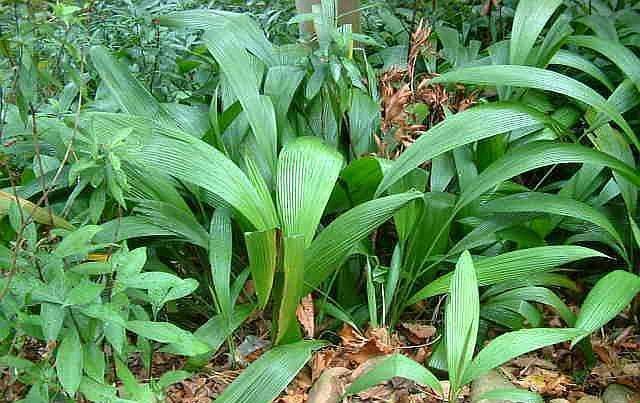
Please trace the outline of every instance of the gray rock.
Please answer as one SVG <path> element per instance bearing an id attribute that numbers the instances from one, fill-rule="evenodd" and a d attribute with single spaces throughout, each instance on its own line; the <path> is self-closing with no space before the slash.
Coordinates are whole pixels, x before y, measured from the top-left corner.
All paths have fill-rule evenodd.
<path id="1" fill-rule="evenodd" d="M 473 381 L 471 388 L 471 403 L 506 403 L 510 401 L 496 400 L 480 399 L 481 395 L 492 390 L 505 389 L 516 389 L 516 387 L 496 371 L 492 370 L 485 375 L 480 377 Z"/>
<path id="2" fill-rule="evenodd" d="M 610 384 L 606 389 L 603 395 L 603 399 L 604 403 L 636 403 L 640 402 L 640 393 L 636 391 L 636 392 L 625 386 L 617 384 Z"/>
<path id="3" fill-rule="evenodd" d="M 603 403 L 602 399 L 599 398 L 595 396 L 584 396 L 577 401 L 577 403 Z"/>

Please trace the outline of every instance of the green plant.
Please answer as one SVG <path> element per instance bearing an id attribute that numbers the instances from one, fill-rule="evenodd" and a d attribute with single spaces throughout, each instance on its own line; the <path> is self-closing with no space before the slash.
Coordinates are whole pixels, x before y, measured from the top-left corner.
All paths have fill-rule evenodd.
<path id="1" fill-rule="evenodd" d="M 562 339 L 578 343 L 590 367 L 589 336 L 625 308 L 636 294 L 639 248 L 637 111 L 640 103 L 637 8 L 627 2 L 502 1 L 474 5 L 468 2 L 362 2 L 362 32 L 347 23 L 334 0 L 323 1 L 295 17 L 293 4 L 282 2 L 249 3 L 232 0 L 217 2 L 151 2 L 90 2 L 82 7 L 68 2 L 20 1 L 0 5 L 0 270 L 2 367 L 10 367 L 35 400 L 80 394 L 91 400 L 154 401 L 168 384 L 189 375 L 178 371 L 143 383 L 127 364 L 133 353 L 141 357 L 147 371 L 156 344 L 166 353 L 190 356 L 185 367 L 196 371 L 227 346 L 231 365 L 237 365 L 234 336 L 255 310 L 270 324 L 274 347 L 249 368 L 221 395 L 220 401 L 268 401 L 274 399 L 323 343 L 303 340 L 295 313 L 302 297 L 312 294 L 320 334 L 308 335 L 335 341 L 333 332 L 345 322 L 354 328 L 385 327 L 439 313 L 438 297 L 449 294 L 444 335 L 429 366 L 449 372 L 453 400 L 462 385 L 516 355 Z M 398 354 L 351 385 L 353 394 L 395 374 L 438 389 L 437 379 L 426 369 Z M 20 349 L 31 338 L 50 343 L 44 358 L 28 361 Z M 553 309 L 568 328 L 547 330 L 541 304 Z M 578 315 L 570 309 L 578 288 L 593 286 Z M 297 24 L 313 23 L 315 35 L 297 40 Z M 519 390 L 508 394 L 514 399 L 540 400 Z M 489 328 L 508 332 L 489 342 Z M 121 392 L 108 385 L 117 379 L 124 385 Z M 512 342 L 523 350 L 502 348 Z M 281 364 L 273 377 L 268 370 Z"/>
<path id="2" fill-rule="evenodd" d="M 67 231 L 60 243 L 52 245 L 48 239 L 38 239 L 34 222 L 22 224 L 27 214 L 14 202 L 9 213 L 14 230 L 25 238 L 19 240 L 13 257 L 3 256 L 3 261 L 12 259 L 14 271 L 0 281 L 2 296 L 0 315 L 5 324 L 11 322 L 12 326 L 3 326 L 2 343 L 2 365 L 15 370 L 19 380 L 31 386 L 28 398 L 40 401 L 64 395 L 74 397 L 78 391 L 95 402 L 116 397 L 116 389 L 110 385 L 106 377 L 114 379 L 107 369 L 109 362 L 116 366 L 118 377 L 127 384 L 132 376 L 123 364 L 131 353 L 140 352 L 144 367 L 149 371 L 152 364 L 153 342 L 169 343 L 169 348 L 186 355 L 197 355 L 208 351 L 208 346 L 188 332 L 168 323 L 152 321 L 144 307 L 150 304 L 155 315 L 163 305 L 192 293 L 199 284 L 191 279 L 183 280 L 172 274 L 158 271 L 142 271 L 147 257 L 145 247 L 130 251 L 122 248 L 106 259 L 86 261 L 96 251 L 113 248 L 113 246 L 91 242 L 100 227 L 88 225 L 74 231 Z M 20 347 L 28 337 L 46 344 L 48 352 L 46 358 L 35 364 L 21 356 Z M 140 387 L 144 394 L 131 394 L 135 401 L 159 401 L 162 390 L 176 374 L 167 373 L 157 384 Z M 130 343 L 126 335 L 126 329 L 138 335 L 136 344 Z"/>
<path id="3" fill-rule="evenodd" d="M 505 333 L 497 337 L 475 354 L 480 318 L 480 299 L 478 291 L 478 272 L 468 252 L 463 252 L 450 279 L 449 294 L 445 311 L 445 337 L 442 343 L 446 352 L 445 360 L 450 384 L 449 401 L 456 401 L 463 385 L 468 383 L 514 358 L 526 353 L 546 346 L 571 340 L 573 345 L 605 324 L 624 308 L 640 290 L 640 277 L 624 271 L 613 271 L 598 282 L 585 300 L 575 322 L 570 324 L 570 328 L 534 328 Z M 430 387 L 437 392 L 443 393 L 436 377 L 418 364 L 400 355 L 395 355 L 381 362 L 363 374 L 348 388 L 347 393 L 353 394 L 397 376 L 404 377 Z M 501 391 L 495 390 L 485 397 L 500 399 L 507 399 L 519 396 L 534 399 L 531 393 L 524 392 Z"/>

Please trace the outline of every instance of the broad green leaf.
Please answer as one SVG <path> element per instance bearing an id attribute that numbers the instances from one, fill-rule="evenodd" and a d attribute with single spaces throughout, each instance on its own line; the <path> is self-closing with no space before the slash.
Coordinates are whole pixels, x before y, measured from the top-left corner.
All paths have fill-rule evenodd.
<path id="1" fill-rule="evenodd" d="M 303 295 L 315 287 L 337 270 L 356 245 L 376 228 L 391 218 L 395 212 L 409 202 L 423 196 L 420 192 L 412 191 L 380 198 L 360 204 L 337 218 L 322 231 L 313 241 L 305 254 L 305 290 Z"/>
<path id="2" fill-rule="evenodd" d="M 255 55 L 264 63 L 268 65 L 272 65 L 276 63 L 277 59 L 274 50 L 273 45 L 267 40 L 263 31 L 257 23 L 248 15 L 219 10 L 195 9 L 182 11 L 173 12 L 158 18 L 160 24 L 170 27 L 209 30 L 232 30 L 234 35 L 238 42 L 254 55 Z"/>
<path id="3" fill-rule="evenodd" d="M 593 36 L 570 36 L 567 41 L 568 44 L 588 48 L 603 55 L 612 61 L 628 78 L 632 80 L 640 91 L 640 58 L 634 54 L 632 50 L 622 45 L 618 42 Z"/>
<path id="4" fill-rule="evenodd" d="M 453 275 L 451 279 L 450 294 L 445 310 L 445 341 L 447 348 L 448 373 L 452 390 L 455 396 L 464 383 L 463 378 L 464 374 L 473 357 L 477 338 L 480 315 L 480 305 L 476 273 L 470 253 L 466 251 L 460 256 Z"/>
<path id="5" fill-rule="evenodd" d="M 209 347 L 188 331 L 182 329 L 170 323 L 166 322 L 136 321 L 130 321 L 126 323 L 126 328 L 142 337 L 163 343 L 168 343 L 175 345 L 174 350 L 178 350 L 176 353 L 189 356 L 207 353 L 209 351 Z"/>
<path id="6" fill-rule="evenodd" d="M 96 300 L 101 294 L 104 289 L 104 284 L 97 284 L 88 280 L 84 280 L 70 290 L 65 299 L 64 304 L 65 306 L 74 305 L 82 305 L 91 303 L 96 301 Z"/>
<path id="7" fill-rule="evenodd" d="M 130 370 L 127 365 L 119 356 L 115 356 L 114 358 L 117 377 L 121 381 L 125 393 L 124 396 L 134 399 L 138 402 L 145 403 L 156 401 L 155 400 L 148 385 L 144 385 L 138 382 L 134 374 Z"/>
<path id="8" fill-rule="evenodd" d="M 218 208 L 214 213 L 211 220 L 209 234 L 209 263 L 211 267 L 211 276 L 221 314 L 225 321 L 230 320 L 233 307 L 230 290 L 231 284 L 232 241 L 232 233 L 230 212 L 226 209 Z"/>
<path id="9" fill-rule="evenodd" d="M 611 272 L 599 280 L 587 296 L 578 315 L 575 327 L 583 332 L 577 339 L 574 339 L 573 344 L 595 331 L 606 324 L 625 308 L 640 291 L 640 277 L 634 274 L 624 271 L 616 270 Z"/>
<path id="10" fill-rule="evenodd" d="M 628 124 L 619 112 L 606 101 L 602 96 L 586 85 L 576 80 L 556 72 L 535 67 L 511 65 L 492 65 L 488 66 L 468 67 L 445 73 L 432 79 L 431 83 L 457 83 L 494 86 L 505 85 L 516 87 L 532 88 L 547 91 L 555 92 L 578 100 L 585 103 L 600 112 L 604 113 L 621 127 L 630 140 L 640 149 L 640 142 Z"/>
<path id="11" fill-rule="evenodd" d="M 304 260 L 305 240 L 303 235 L 283 236 L 282 244 L 284 256 L 283 261 L 284 282 L 278 315 L 277 326 L 277 332 L 275 340 L 275 345 L 289 343 L 297 341 L 301 338 L 301 335 L 297 320 L 296 310 L 302 294 L 304 275 Z"/>
<path id="12" fill-rule="evenodd" d="M 302 235 L 304 239 L 304 244 L 307 248 L 312 240 L 343 164 L 343 158 L 337 151 L 324 144 L 320 139 L 313 137 L 302 137 L 291 142 L 284 147 L 280 154 L 277 173 L 277 202 L 284 236 Z"/>
<path id="13" fill-rule="evenodd" d="M 548 287 L 562 287 L 577 293 L 580 290 L 577 284 L 567 276 L 559 273 L 534 273 L 518 278 L 500 282 L 488 288 L 481 296 L 481 300 L 493 297 L 507 291 L 523 287 L 535 287 L 539 286 Z"/>
<path id="14" fill-rule="evenodd" d="M 352 384 L 346 389 L 346 394 L 351 395 L 359 393 L 376 385 L 390 380 L 395 377 L 402 377 L 413 381 L 420 385 L 429 387 L 438 393 L 442 395 L 442 389 L 439 380 L 429 371 L 426 368 L 415 361 L 400 354 L 394 354 L 377 363 L 375 366 L 356 378 Z"/>
<path id="15" fill-rule="evenodd" d="M 245 233 L 245 239 L 249 261 L 249 265 L 255 288 L 258 299 L 258 305 L 259 309 L 263 309 L 268 302 L 272 287 L 276 268 L 278 252 L 277 239 L 277 234 L 278 230 L 272 229 L 264 231 Z"/>
<path id="16" fill-rule="evenodd" d="M 552 271 L 562 265 L 584 259 L 596 257 L 602 258 L 607 256 L 591 249 L 579 246 L 545 246 L 508 252 L 494 257 L 488 257 L 474 262 L 479 286 L 491 285 L 503 281 L 515 279 L 535 273 L 542 273 Z M 448 292 L 452 274 L 449 273 L 433 281 L 419 291 L 407 303 L 412 304 L 432 296 Z"/>
<path id="17" fill-rule="evenodd" d="M 233 92 L 246 114 L 260 152 L 269 169 L 270 176 L 266 179 L 269 184 L 275 174 L 277 155 L 277 148 L 278 142 L 275 111 L 271 100 L 268 96 L 260 95 L 257 81 L 247 78 L 247 68 L 251 63 L 249 54 L 243 47 L 233 28 L 234 22 L 228 21 L 221 28 L 208 31 L 204 34 L 203 39 L 205 44 L 215 59 L 228 82 Z"/>
<path id="18" fill-rule="evenodd" d="M 478 401 L 506 401 L 514 403 L 545 403 L 541 396 L 537 393 L 526 390 L 512 389 L 495 389 L 482 394 L 478 397 Z"/>
<path id="19" fill-rule="evenodd" d="M 216 403 L 269 403 L 279 395 L 293 379 L 311 357 L 312 352 L 324 346 L 325 342 L 315 341 L 301 341 L 291 344 L 280 346 L 268 351 L 244 370 L 236 380 L 216 399 Z"/>
<path id="20" fill-rule="evenodd" d="M 110 263 L 98 262 L 86 262 L 74 266 L 69 269 L 70 272 L 87 275 L 96 275 L 107 274 L 112 273 L 114 269 Z"/>
<path id="21" fill-rule="evenodd" d="M 568 326 L 573 327 L 576 321 L 576 316 L 564 302 L 555 294 L 547 288 L 531 286 L 532 287 L 527 287 L 519 288 L 507 291 L 488 300 L 488 303 L 511 300 L 520 301 L 529 301 L 547 305 L 553 308 L 565 322 Z"/>
<path id="22" fill-rule="evenodd" d="M 532 50 L 536 40 L 549 19 L 558 7 L 562 4 L 562 0 L 537 0 L 535 1 L 522 1 L 518 2 L 513 21 L 510 43 L 510 64 L 519 65 L 526 64 L 528 57 Z"/>
<path id="23" fill-rule="evenodd" d="M 479 175 L 476 179 L 459 197 L 456 208 L 457 212 L 486 192 L 512 177 L 537 168 L 557 164 L 579 163 L 606 166 L 616 171 L 634 184 L 640 187 L 640 174 L 633 168 L 621 161 L 602 152 L 576 144 L 548 142 L 540 142 L 525 145 L 514 150 L 495 162 Z"/>
<path id="24" fill-rule="evenodd" d="M 66 311 L 63 305 L 45 302 L 41 304 L 40 313 L 43 334 L 47 341 L 56 341 L 62 327 Z"/>
<path id="25" fill-rule="evenodd" d="M 350 131 L 349 129 L 350 142 L 353 154 L 357 157 L 367 154 L 373 150 L 374 139 L 373 134 L 377 129 L 380 119 L 380 110 L 377 102 L 368 94 L 358 89 L 353 89 L 351 102 L 351 106 L 349 112 L 349 119 Z"/>
<path id="26" fill-rule="evenodd" d="M 74 396 L 81 382 L 83 370 L 83 347 L 75 327 L 68 329 L 57 350 L 56 357 L 56 372 L 58 380 L 67 394 Z"/>
<path id="27" fill-rule="evenodd" d="M 102 229 L 94 238 L 95 242 L 108 243 L 116 243 L 133 238 L 146 237 L 174 237 L 175 233 L 152 223 L 149 218 L 141 216 L 126 216 L 108 221 L 100 225 Z"/>
<path id="28" fill-rule="evenodd" d="M 607 76 L 602 71 L 599 67 L 589 60 L 575 53 L 561 49 L 556 53 L 554 55 L 548 64 L 566 66 L 583 72 L 591 76 L 599 81 L 612 92 L 615 88 Z"/>
<path id="29" fill-rule="evenodd" d="M 112 401 L 120 403 L 128 403 L 134 401 L 123 399 L 118 399 L 117 397 L 118 389 L 114 386 L 106 385 L 101 382 L 98 382 L 84 375 L 78 391 L 83 394 L 86 399 L 97 402 L 104 402 Z"/>
<path id="30" fill-rule="evenodd" d="M 179 239 L 183 239 L 195 245 L 200 246 L 206 249 L 208 246 L 208 235 L 206 231 L 200 224 L 192 212 L 164 202 L 151 200 L 139 200 L 134 210 L 135 213 L 145 216 L 154 225 L 162 228 L 169 232 L 175 237 Z"/>
<path id="31" fill-rule="evenodd" d="M 515 104 L 503 103 L 497 103 L 475 107 L 449 117 L 425 133 L 395 161 L 385 173 L 384 177 L 375 194 L 380 195 L 398 180 L 423 163 L 458 147 L 500 134 L 549 122 L 548 118 L 536 110 Z"/>
<path id="32" fill-rule="evenodd" d="M 84 370 L 87 376 L 93 380 L 99 382 L 103 382 L 105 371 L 105 357 L 100 345 L 93 342 L 89 342 L 84 347 L 83 358 L 84 366 Z"/>
<path id="33" fill-rule="evenodd" d="M 534 192 L 526 192 L 495 199 L 481 206 L 480 211 L 488 213 L 507 213 L 530 212 L 539 212 L 571 217 L 590 222 L 600 227 L 609 233 L 621 246 L 624 245 L 621 237 L 611 222 L 605 215 L 588 204 L 566 197 L 558 195 Z"/>
<path id="34" fill-rule="evenodd" d="M 235 306 L 231 318 L 230 325 L 226 327 L 224 318 L 220 315 L 213 317 L 195 331 L 194 335 L 208 345 L 211 352 L 216 352 L 227 337 L 231 336 L 232 332 L 244 322 L 254 310 L 254 306 L 249 304 Z"/>
<path id="35" fill-rule="evenodd" d="M 507 333 L 497 337 L 479 352 L 464 374 L 463 383 L 467 383 L 510 360 L 514 358 L 537 349 L 566 341 L 582 334 L 582 330 L 570 328 L 563 329 L 547 328 L 536 328 L 534 329 L 526 329 Z"/>
<path id="36" fill-rule="evenodd" d="M 610 11 L 603 15 L 599 15 L 590 11 L 588 15 L 583 16 L 576 19 L 576 22 L 584 25 L 594 32 L 597 37 L 615 42 L 619 42 L 618 34 L 615 25 L 615 19 L 605 14 L 610 14 Z"/>
<path id="37" fill-rule="evenodd" d="M 101 46 L 93 46 L 90 51 L 92 62 L 103 82 L 109 89 L 123 111 L 130 114 L 142 116 L 146 118 L 155 120 L 162 124 L 166 125 L 176 127 L 176 124 L 164 107 L 135 79 L 129 71 L 127 65 L 114 58 L 107 49 Z"/>
<path id="38" fill-rule="evenodd" d="M 261 230 L 275 227 L 278 221 L 273 203 L 260 197 L 255 188 L 244 173 L 230 160 L 221 152 L 200 140 L 178 131 L 164 128 L 157 128 L 158 133 L 135 157 L 143 164 L 147 164 L 170 174 L 177 179 L 197 185 L 216 195 L 242 214 L 256 229 Z"/>
<path id="39" fill-rule="evenodd" d="M 640 104 L 640 93 L 638 89 L 630 79 L 626 79 L 616 87 L 615 91 L 611 94 L 607 100 L 609 104 L 617 109 L 621 113 L 625 113 L 639 104 Z M 590 111 L 586 114 L 587 122 L 593 127 L 599 127 L 608 121 L 608 120 L 605 114 L 601 112 L 597 114 L 595 118 L 591 119 L 591 113 L 595 111 Z"/>
<path id="40" fill-rule="evenodd" d="M 101 229 L 101 227 L 94 225 L 86 225 L 66 235 L 63 239 L 57 246 L 53 252 L 56 257 L 64 258 L 73 255 L 82 255 L 88 253 L 91 249 L 90 243 L 92 239 Z"/>

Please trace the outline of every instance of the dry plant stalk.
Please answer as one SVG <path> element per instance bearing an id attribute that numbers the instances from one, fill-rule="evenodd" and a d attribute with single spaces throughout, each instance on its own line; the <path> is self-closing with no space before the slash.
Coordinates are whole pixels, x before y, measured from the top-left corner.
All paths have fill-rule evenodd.
<path id="1" fill-rule="evenodd" d="M 405 68 L 395 67 L 384 72 L 380 78 L 381 109 L 382 115 L 381 129 L 382 134 L 393 132 L 394 139 L 399 145 L 392 150 L 383 140 L 384 135 L 376 135 L 375 139 L 378 149 L 378 154 L 392 159 L 396 158 L 424 132 L 445 118 L 445 108 L 455 112 L 463 111 L 473 104 L 476 94 L 466 95 L 464 86 L 457 86 L 455 91 L 452 95 L 441 85 L 431 84 L 429 80 L 435 75 L 429 74 L 423 74 L 417 77 L 415 71 L 418 58 L 422 55 L 436 55 L 436 50 L 432 48 L 429 39 L 433 30 L 421 19 L 412 35 Z M 424 104 L 430 109 L 426 122 L 416 122 L 415 116 L 408 111 L 408 107 L 417 104 Z"/>

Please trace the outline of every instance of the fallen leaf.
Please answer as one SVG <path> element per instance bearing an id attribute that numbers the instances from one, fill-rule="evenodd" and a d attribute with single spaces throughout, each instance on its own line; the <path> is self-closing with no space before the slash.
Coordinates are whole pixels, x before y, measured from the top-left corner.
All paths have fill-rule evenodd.
<path id="1" fill-rule="evenodd" d="M 315 320 L 313 300 L 311 294 L 306 295 L 308 296 L 303 297 L 301 301 L 296 310 L 296 315 L 298 320 L 302 326 L 304 330 L 305 336 L 308 338 L 313 338 L 315 334 Z"/>
<path id="2" fill-rule="evenodd" d="M 436 334 L 436 329 L 434 326 L 421 324 L 417 323 L 402 323 L 402 327 L 406 329 L 410 334 L 414 340 L 411 341 L 418 343 L 422 343 Z"/>

